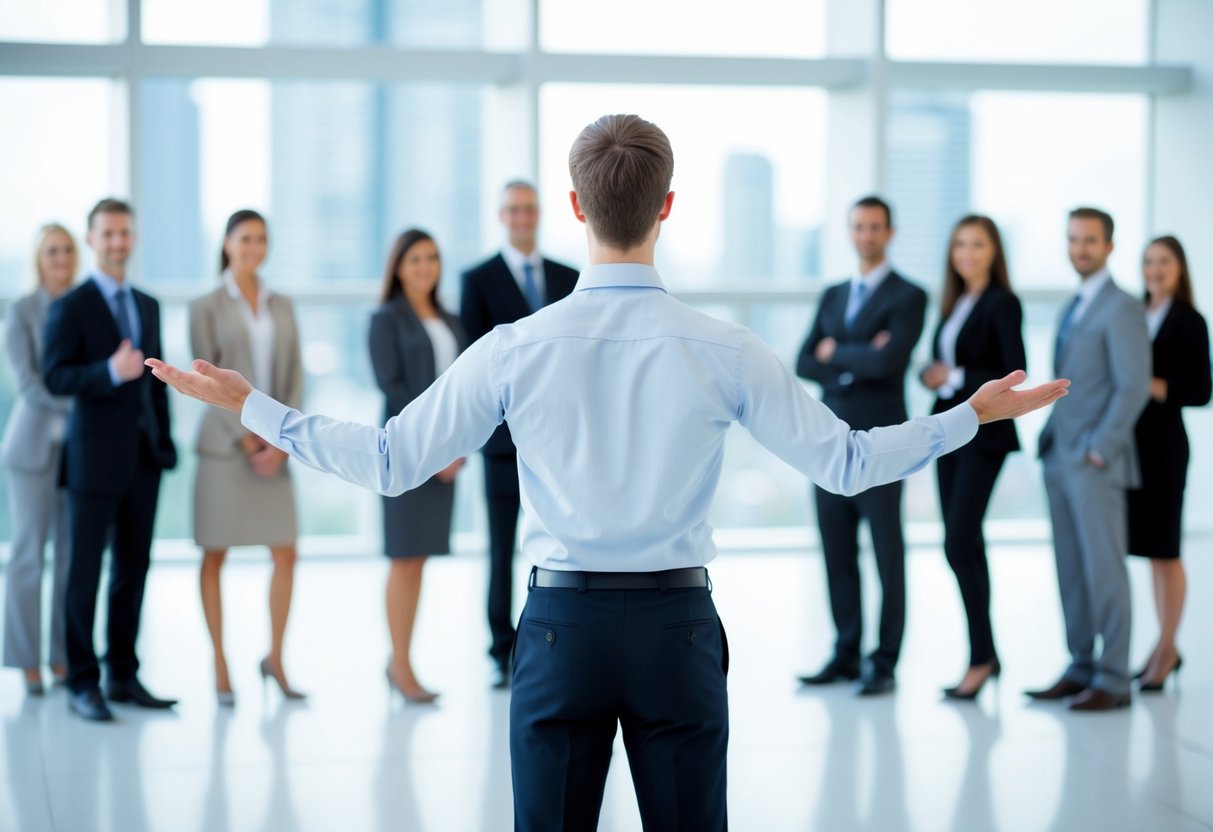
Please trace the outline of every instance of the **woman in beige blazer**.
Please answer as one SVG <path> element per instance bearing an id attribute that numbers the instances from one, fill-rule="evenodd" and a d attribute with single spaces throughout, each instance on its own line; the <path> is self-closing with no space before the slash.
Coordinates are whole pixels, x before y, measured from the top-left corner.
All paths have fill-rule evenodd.
<path id="1" fill-rule="evenodd" d="M 40 696 L 44 691 L 41 673 L 42 597 L 45 547 L 54 535 L 54 569 L 49 660 L 55 680 L 62 681 L 66 674 L 64 598 L 70 553 L 70 540 L 66 492 L 60 485 L 61 458 L 71 399 L 51 395 L 43 384 L 41 370 L 44 322 L 51 302 L 73 286 L 79 258 L 75 241 L 64 227 L 53 223 L 40 229 L 34 259 L 39 286 L 30 294 L 8 305 L 4 320 L 5 349 L 19 390 L 0 445 L 0 456 L 9 473 L 8 492 L 13 529 L 11 552 L 6 574 L 4 665 L 23 669 L 27 693 Z"/>
<path id="2" fill-rule="evenodd" d="M 238 415 L 210 408 L 201 422 L 196 448 L 199 457 L 194 496 L 194 536 L 204 553 L 200 579 L 203 608 L 214 649 L 216 689 L 220 705 L 235 704 L 223 648 L 220 573 L 228 548 L 243 545 L 269 546 L 274 564 L 270 587 L 271 646 L 259 669 L 263 679 L 273 678 L 287 699 L 304 698 L 288 684 L 282 662 L 283 641 L 291 600 L 296 552 L 297 524 L 294 492 L 285 454 L 243 428 Z M 221 255 L 222 286 L 190 304 L 190 336 L 194 356 L 247 374 L 257 388 L 292 407 L 301 407 L 303 376 L 299 338 L 291 300 L 269 290 L 257 274 L 269 248 L 266 220 L 255 211 L 241 210 L 229 217 Z"/>

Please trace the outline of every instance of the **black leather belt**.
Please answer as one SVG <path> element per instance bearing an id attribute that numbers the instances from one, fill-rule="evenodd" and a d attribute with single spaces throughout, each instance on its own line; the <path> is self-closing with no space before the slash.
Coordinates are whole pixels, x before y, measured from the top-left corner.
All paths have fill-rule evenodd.
<path id="1" fill-rule="evenodd" d="M 673 589 L 710 587 L 706 567 L 698 567 L 649 572 L 605 572 L 557 571 L 534 567 L 530 583 L 531 587 L 546 588 L 577 589 L 582 591 L 599 590 Z"/>

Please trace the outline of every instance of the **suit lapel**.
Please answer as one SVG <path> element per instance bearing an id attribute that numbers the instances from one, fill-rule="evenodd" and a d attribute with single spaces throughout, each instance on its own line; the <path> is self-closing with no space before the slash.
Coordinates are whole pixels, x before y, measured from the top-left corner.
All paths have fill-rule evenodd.
<path id="1" fill-rule="evenodd" d="M 1082 336 L 1092 324 L 1092 322 L 1099 313 L 1102 307 L 1110 298 L 1114 289 L 1114 282 L 1110 278 L 1092 300 L 1080 319 L 1074 323 L 1064 345 L 1062 350 L 1055 363 L 1058 370 L 1062 367 L 1065 360 L 1069 355 L 1076 340 Z"/>
<path id="2" fill-rule="evenodd" d="M 100 324 L 112 338 L 115 345 L 121 342 L 121 335 L 112 312 L 101 291 L 92 279 L 88 279 L 81 287 L 82 300 L 93 307 L 92 312 L 92 317 L 100 322 Z"/>

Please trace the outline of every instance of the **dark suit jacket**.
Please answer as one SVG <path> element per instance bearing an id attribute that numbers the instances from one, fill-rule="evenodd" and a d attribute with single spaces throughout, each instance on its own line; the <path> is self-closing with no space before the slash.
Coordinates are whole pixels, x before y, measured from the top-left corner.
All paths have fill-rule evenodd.
<path id="1" fill-rule="evenodd" d="M 1152 458 L 1183 461 L 1170 470 L 1168 479 L 1183 483 L 1188 443 L 1180 408 L 1208 404 L 1213 392 L 1210 364 L 1210 345 L 1207 325 L 1200 313 L 1188 305 L 1174 301 L 1152 344 L 1153 366 L 1152 375 L 1167 381 L 1167 397 L 1163 403 L 1150 399 L 1137 424 L 1136 433 L 1139 456 L 1143 459 Z"/>
<path id="2" fill-rule="evenodd" d="M 110 495 L 124 493 L 140 462 L 141 442 L 145 442 L 153 462 L 165 470 L 175 466 L 177 457 L 171 435 L 166 386 L 147 371 L 137 380 L 113 387 L 106 364 L 121 342 L 118 326 L 98 286 L 91 280 L 85 280 L 76 288 L 53 303 L 48 312 L 44 336 L 43 374 L 46 388 L 53 394 L 75 397 L 65 445 L 66 482 L 70 490 Z M 154 297 L 132 288 L 141 324 L 141 349 L 146 357 L 162 358 L 159 307 Z"/>
<path id="3" fill-rule="evenodd" d="M 462 285 L 461 318 L 469 341 L 474 342 L 498 325 L 512 323 L 530 314 L 531 310 L 519 286 L 502 255 L 499 254 L 464 272 Z M 545 306 L 568 296 L 574 289 L 578 275 L 577 270 L 544 258 Z M 507 424 L 503 422 L 494 432 L 482 450 L 490 456 L 513 456 L 515 451 Z"/>
<path id="4" fill-rule="evenodd" d="M 1026 356 L 1022 333 L 1022 306 L 1015 294 L 999 286 L 991 285 L 980 296 L 958 334 L 955 354 L 956 366 L 964 368 L 964 384 L 951 399 L 936 399 L 931 413 L 939 413 L 966 401 L 982 384 L 1026 367 Z M 993 455 L 1009 453 L 1021 448 L 1013 420 L 1001 420 L 980 427 L 973 443 L 982 452 Z M 933 358 L 940 360 L 939 335 L 945 321 L 940 321 L 933 336 Z"/>
<path id="5" fill-rule="evenodd" d="M 889 273 L 864 304 L 850 329 L 845 326 L 845 313 L 850 291 L 850 280 L 832 286 L 823 294 L 815 320 L 799 355 L 796 372 L 802 377 L 818 382 L 823 388 L 823 403 L 854 429 L 859 430 L 899 423 L 907 419 L 903 380 L 924 325 L 927 296 L 922 289 L 906 280 L 894 271 Z M 833 337 L 838 343 L 834 358 L 824 365 L 815 358 L 816 347 L 825 337 Z M 881 349 L 872 348 L 871 341 L 881 330 L 890 332 L 891 340 Z"/>
<path id="6" fill-rule="evenodd" d="M 396 296 L 383 305 L 372 315 L 369 339 L 370 355 L 376 382 L 386 396 L 384 421 L 396 415 L 433 383 L 437 376 L 433 346 L 426 329 L 404 296 Z M 441 311 L 442 317 L 455 336 L 459 352 L 467 348 L 468 340 L 458 318 Z"/>

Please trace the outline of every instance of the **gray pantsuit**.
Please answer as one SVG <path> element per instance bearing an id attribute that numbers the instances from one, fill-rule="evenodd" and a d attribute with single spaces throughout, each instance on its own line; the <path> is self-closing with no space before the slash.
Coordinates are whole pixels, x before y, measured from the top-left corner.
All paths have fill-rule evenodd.
<path id="1" fill-rule="evenodd" d="M 42 384 L 41 369 L 43 326 L 51 297 L 39 290 L 9 305 L 5 317 L 5 346 L 18 386 L 18 397 L 5 429 L 0 455 L 8 471 L 9 504 L 13 526 L 11 553 L 6 573 L 4 665 L 30 669 L 43 663 L 41 652 L 43 577 L 46 544 L 54 538 L 54 566 L 49 663 L 66 665 L 64 597 L 70 556 L 70 539 L 66 491 L 61 487 L 60 466 L 70 399 L 51 395 Z"/>
<path id="2" fill-rule="evenodd" d="M 1097 293 L 1071 330 L 1054 361 L 1057 376 L 1071 379 L 1073 394 L 1057 402 L 1041 434 L 1040 447 L 1053 530 L 1056 565 L 1071 662 L 1064 675 L 1069 681 L 1120 696 L 1130 691 L 1128 666 L 1131 617 L 1130 591 L 1125 559 L 1127 552 L 1127 489 L 1135 487 L 1140 479 L 1133 427 L 1149 397 L 1150 349 L 1142 304 L 1109 282 Z M 1104 467 L 1097 467 L 1088 460 L 1092 453 L 1103 459 Z"/>

